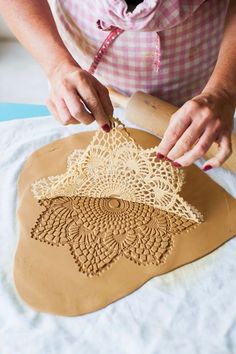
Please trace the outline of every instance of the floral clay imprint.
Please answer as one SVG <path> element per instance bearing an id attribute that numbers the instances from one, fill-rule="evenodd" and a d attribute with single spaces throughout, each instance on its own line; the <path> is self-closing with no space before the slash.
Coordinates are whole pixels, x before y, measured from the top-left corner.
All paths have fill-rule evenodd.
<path id="1" fill-rule="evenodd" d="M 156 160 L 155 150 L 159 140 L 148 133 L 134 129 L 126 129 L 120 121 L 114 118 L 112 122 L 112 131 L 108 134 L 102 131 L 81 133 L 54 142 L 41 148 L 30 156 L 22 170 L 18 185 L 18 216 L 20 224 L 20 238 L 15 256 L 14 275 L 16 289 L 24 301 L 34 308 L 40 311 L 72 316 L 91 312 L 103 307 L 135 290 L 153 276 L 165 273 L 201 257 L 214 250 L 235 234 L 236 224 L 233 214 L 236 209 L 236 201 L 204 173 L 195 166 L 188 167 L 184 171 L 173 167 L 169 161 Z"/>

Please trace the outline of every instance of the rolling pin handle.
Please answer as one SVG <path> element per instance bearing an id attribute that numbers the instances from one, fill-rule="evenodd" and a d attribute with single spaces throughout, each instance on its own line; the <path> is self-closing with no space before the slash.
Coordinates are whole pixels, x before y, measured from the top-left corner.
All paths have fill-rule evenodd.
<path id="1" fill-rule="evenodd" d="M 130 98 L 129 96 L 126 96 L 122 94 L 114 89 L 108 86 L 107 88 L 109 92 L 109 95 L 114 106 L 115 107 L 121 107 L 125 109 L 126 109 L 127 106 L 129 102 Z"/>

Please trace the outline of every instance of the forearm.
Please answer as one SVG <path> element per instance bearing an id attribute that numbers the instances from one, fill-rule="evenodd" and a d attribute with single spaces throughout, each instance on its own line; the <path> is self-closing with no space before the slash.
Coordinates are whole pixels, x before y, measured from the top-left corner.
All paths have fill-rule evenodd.
<path id="1" fill-rule="evenodd" d="M 64 61 L 74 61 L 60 37 L 49 6 L 47 0 L 14 0 L 8 1 L 4 0 L 0 0 L 0 12 L 8 25 L 19 40 L 41 65 L 47 75 L 50 75 L 55 66 Z"/>
<path id="2" fill-rule="evenodd" d="M 203 92 L 211 92 L 211 90 L 223 90 L 225 93 L 236 106 L 236 35 L 236 2 L 231 0 L 226 18 L 225 27 L 224 33 L 218 57 L 216 65 L 214 70 Z"/>

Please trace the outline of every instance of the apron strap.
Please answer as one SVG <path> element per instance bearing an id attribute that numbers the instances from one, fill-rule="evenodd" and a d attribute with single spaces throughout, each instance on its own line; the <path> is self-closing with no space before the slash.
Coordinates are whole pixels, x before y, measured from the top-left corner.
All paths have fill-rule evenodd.
<path id="1" fill-rule="evenodd" d="M 88 71 L 90 74 L 94 74 L 94 73 L 96 70 L 99 63 L 104 55 L 105 54 L 106 54 L 109 48 L 115 40 L 120 34 L 124 32 L 125 31 L 119 28 L 115 27 L 110 31 L 110 32 L 103 42 L 101 46 L 97 52 L 91 65 Z"/>

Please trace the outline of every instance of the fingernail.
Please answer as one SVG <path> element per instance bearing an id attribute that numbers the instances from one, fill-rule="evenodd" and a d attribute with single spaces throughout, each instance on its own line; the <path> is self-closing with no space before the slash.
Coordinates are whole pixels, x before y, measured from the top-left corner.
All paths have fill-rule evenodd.
<path id="1" fill-rule="evenodd" d="M 109 124 L 104 124 L 102 127 L 103 130 L 108 133 L 108 131 L 109 133 L 111 129 L 109 125 Z"/>
<path id="2" fill-rule="evenodd" d="M 203 169 L 203 171 L 207 171 L 213 168 L 211 165 L 206 165 Z"/>
<path id="3" fill-rule="evenodd" d="M 158 152 L 156 155 L 157 158 L 159 159 L 163 159 L 165 156 L 162 154 Z"/>
<path id="4" fill-rule="evenodd" d="M 183 166 L 181 164 L 177 162 L 173 162 L 172 164 L 173 166 L 179 168 Z"/>

